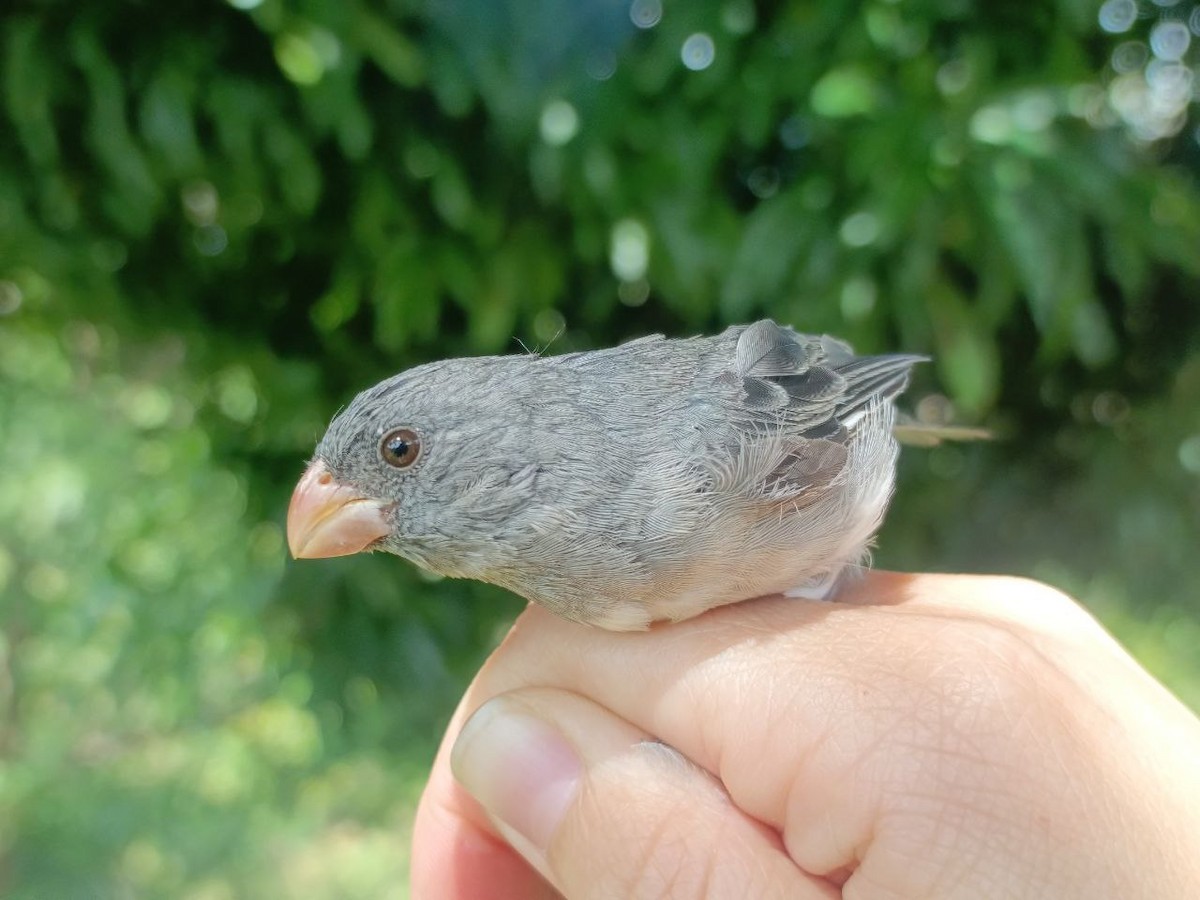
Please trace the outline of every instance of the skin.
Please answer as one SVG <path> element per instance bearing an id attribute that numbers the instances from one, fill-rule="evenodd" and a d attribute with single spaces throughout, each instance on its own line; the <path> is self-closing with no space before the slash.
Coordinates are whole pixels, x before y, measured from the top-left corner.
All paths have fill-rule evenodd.
<path id="1" fill-rule="evenodd" d="M 1200 898 L 1200 721 L 1149 675 L 1073 600 L 1041 584 L 1005 578 L 874 573 L 829 604 L 773 597 L 717 609 L 689 621 L 640 633 L 610 633 L 569 623 L 531 605 L 477 676 L 449 726 L 418 811 L 412 857 L 413 896 L 422 900 L 565 897 L 1017 898 Z"/>

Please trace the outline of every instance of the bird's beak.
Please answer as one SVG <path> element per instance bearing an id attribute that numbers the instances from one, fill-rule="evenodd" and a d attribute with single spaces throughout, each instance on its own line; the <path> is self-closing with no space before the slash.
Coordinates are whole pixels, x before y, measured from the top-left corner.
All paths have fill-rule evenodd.
<path id="1" fill-rule="evenodd" d="M 336 482 L 322 461 L 316 460 L 308 468 L 295 489 L 289 505 L 287 520 L 288 545 L 293 558 L 322 558 L 348 555 L 362 551 L 391 532 L 383 514 L 384 503 Z"/>

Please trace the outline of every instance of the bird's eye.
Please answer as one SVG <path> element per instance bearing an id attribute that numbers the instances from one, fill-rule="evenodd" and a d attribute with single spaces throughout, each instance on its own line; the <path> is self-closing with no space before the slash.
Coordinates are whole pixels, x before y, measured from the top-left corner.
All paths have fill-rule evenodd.
<path id="1" fill-rule="evenodd" d="M 385 462 L 394 467 L 401 469 L 410 467 L 417 461 L 421 451 L 421 443 L 420 436 L 413 430 L 409 428 L 398 428 L 385 435 L 380 446 L 380 455 Z"/>

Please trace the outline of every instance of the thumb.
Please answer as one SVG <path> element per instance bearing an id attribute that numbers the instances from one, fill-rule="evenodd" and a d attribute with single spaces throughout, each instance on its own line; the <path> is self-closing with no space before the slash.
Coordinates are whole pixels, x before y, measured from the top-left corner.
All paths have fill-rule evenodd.
<path id="1" fill-rule="evenodd" d="M 653 741 L 635 726 L 579 695 L 560 690 L 527 688 L 500 695 L 485 703 L 463 727 L 450 760 L 456 777 L 484 808 L 501 836 L 570 900 L 616 896 L 636 898 L 700 898 L 733 896 L 811 898 L 837 896 L 829 882 L 803 873 L 785 852 L 776 833 L 735 808 L 720 783 L 669 747 Z"/>

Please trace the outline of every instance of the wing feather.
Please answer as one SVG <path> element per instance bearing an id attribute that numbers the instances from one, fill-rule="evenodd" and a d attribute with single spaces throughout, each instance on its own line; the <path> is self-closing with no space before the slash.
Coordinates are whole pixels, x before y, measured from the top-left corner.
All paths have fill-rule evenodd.
<path id="1" fill-rule="evenodd" d="M 738 437 L 726 446 L 737 482 L 752 484 L 771 500 L 813 497 L 840 478 L 849 457 L 848 447 L 869 410 L 889 401 L 905 389 L 912 368 L 925 357 L 910 355 L 855 356 L 850 345 L 828 336 L 807 336 L 766 319 L 744 328 L 738 336 L 732 359 L 715 380 L 726 387 L 723 418 L 734 427 Z"/>

